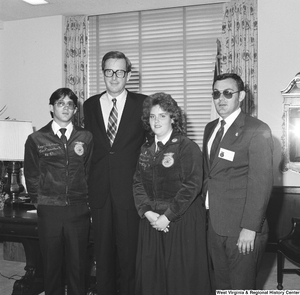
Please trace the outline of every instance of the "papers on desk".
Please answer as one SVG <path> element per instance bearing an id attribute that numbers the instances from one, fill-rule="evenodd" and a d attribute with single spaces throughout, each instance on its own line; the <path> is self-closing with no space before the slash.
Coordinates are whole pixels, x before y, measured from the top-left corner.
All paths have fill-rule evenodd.
<path id="1" fill-rule="evenodd" d="M 37 212 L 36 208 L 35 210 L 27 210 L 27 213 L 37 213 Z"/>

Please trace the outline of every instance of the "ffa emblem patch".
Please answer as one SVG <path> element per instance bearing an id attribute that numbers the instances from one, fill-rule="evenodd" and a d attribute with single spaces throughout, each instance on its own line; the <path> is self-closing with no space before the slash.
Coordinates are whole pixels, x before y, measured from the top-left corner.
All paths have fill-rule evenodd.
<path id="1" fill-rule="evenodd" d="M 76 142 L 74 149 L 75 153 L 80 156 L 82 156 L 84 153 L 84 146 L 83 148 L 84 143 L 82 142 Z"/>
<path id="2" fill-rule="evenodd" d="M 174 163 L 174 159 L 173 157 L 174 153 L 167 153 L 163 155 L 165 156 L 164 157 L 162 161 L 162 165 L 167 168 L 171 167 Z"/>

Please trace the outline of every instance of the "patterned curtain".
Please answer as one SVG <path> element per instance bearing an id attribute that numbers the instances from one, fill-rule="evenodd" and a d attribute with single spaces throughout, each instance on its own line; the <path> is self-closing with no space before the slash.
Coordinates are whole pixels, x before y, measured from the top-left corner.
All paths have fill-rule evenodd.
<path id="1" fill-rule="evenodd" d="M 228 73 L 233 72 L 241 76 L 245 84 L 246 92 L 246 97 L 243 103 L 242 108 L 243 111 L 254 116 L 258 115 L 257 114 L 257 73 L 258 67 L 257 63 L 258 41 L 258 37 L 257 4 L 257 0 L 232 0 L 225 4 L 224 18 L 222 25 L 221 58 L 221 71 L 224 73 Z"/>
<path id="2" fill-rule="evenodd" d="M 83 104 L 87 96 L 87 51 L 88 27 L 87 29 L 88 21 L 87 16 L 72 16 L 70 17 L 66 17 L 65 22 L 65 31 L 64 35 L 65 53 L 64 67 L 65 73 L 65 86 L 71 89 L 78 97 L 78 108 L 77 112 L 74 117 L 74 124 L 80 126 L 84 126 L 83 117 Z"/>

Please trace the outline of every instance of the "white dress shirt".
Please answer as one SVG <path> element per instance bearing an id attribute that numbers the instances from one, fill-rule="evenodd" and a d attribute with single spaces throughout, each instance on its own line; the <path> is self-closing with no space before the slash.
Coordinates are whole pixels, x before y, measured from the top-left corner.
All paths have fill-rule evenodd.
<path id="1" fill-rule="evenodd" d="M 162 140 L 158 140 L 156 134 L 155 136 L 155 140 L 156 150 L 155 148 L 156 152 L 158 148 L 157 146 L 157 142 L 159 142 L 159 141 L 163 143 L 165 145 L 166 143 L 170 138 L 173 131 L 173 128 Z"/>
<path id="2" fill-rule="evenodd" d="M 59 126 L 53 119 L 52 124 L 52 129 L 55 135 L 56 135 L 60 138 L 62 134 L 61 133 L 59 129 L 64 128 L 66 128 L 67 129 L 65 133 L 65 135 L 68 141 L 70 137 L 73 130 L 73 125 L 71 121 L 66 127 L 63 127 Z"/>
<path id="3" fill-rule="evenodd" d="M 127 93 L 127 92 L 124 88 L 124 90 L 119 96 L 115 97 L 113 97 L 107 92 L 100 97 L 100 103 L 102 111 L 103 118 L 106 129 L 107 130 L 109 115 L 112 109 L 113 105 L 112 99 L 115 98 L 117 99 L 116 105 L 118 113 L 117 128 L 118 130 L 119 125 L 122 115 L 126 101 Z"/>
<path id="4" fill-rule="evenodd" d="M 210 152 L 212 144 L 217 132 L 219 129 L 221 125 L 221 121 L 223 120 L 227 123 L 224 126 L 224 133 L 222 138 L 223 138 L 230 127 L 236 119 L 240 113 L 241 111 L 241 109 L 239 108 L 235 111 L 225 119 L 224 119 L 220 117 L 219 120 L 219 121 L 215 128 L 213 133 L 209 140 L 207 146 L 208 154 L 210 157 Z M 205 205 L 206 209 L 209 209 L 209 192 L 207 191 L 205 202 Z"/>

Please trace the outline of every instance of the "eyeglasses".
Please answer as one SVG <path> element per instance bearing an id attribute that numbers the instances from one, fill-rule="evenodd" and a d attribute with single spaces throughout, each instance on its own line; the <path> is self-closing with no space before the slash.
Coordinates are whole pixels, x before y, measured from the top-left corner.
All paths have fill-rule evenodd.
<path id="1" fill-rule="evenodd" d="M 104 73 L 105 77 L 113 77 L 114 74 L 116 74 L 116 77 L 120 78 L 124 78 L 126 73 L 127 73 L 126 71 L 122 70 L 113 71 L 112 69 L 108 69 L 104 70 Z"/>
<path id="2" fill-rule="evenodd" d="M 53 104 L 55 104 L 60 108 L 67 106 L 70 110 L 74 110 L 76 108 L 75 104 L 71 101 L 70 101 L 66 103 L 63 101 L 58 101 Z"/>
<path id="3" fill-rule="evenodd" d="M 221 94 L 223 94 L 223 96 L 227 99 L 231 99 L 234 93 L 240 92 L 241 91 L 237 91 L 233 92 L 229 90 L 224 90 L 223 92 L 217 91 L 219 90 L 214 90 L 212 94 L 213 99 L 215 99 L 215 100 L 220 98 Z"/>

